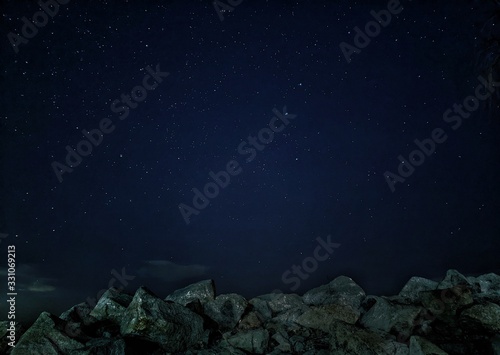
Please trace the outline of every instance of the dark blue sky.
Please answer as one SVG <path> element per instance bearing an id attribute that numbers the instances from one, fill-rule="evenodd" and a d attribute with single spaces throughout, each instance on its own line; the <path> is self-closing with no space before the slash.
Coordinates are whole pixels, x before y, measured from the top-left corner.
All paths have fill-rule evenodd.
<path id="1" fill-rule="evenodd" d="M 16 245 L 18 314 L 26 318 L 46 310 L 57 313 L 97 295 L 118 274 L 126 273 L 127 290 L 146 285 L 161 296 L 200 279 L 214 278 L 219 293 L 238 292 L 249 298 L 276 289 L 300 294 L 340 275 L 350 276 L 369 293 L 396 293 L 413 274 L 438 279 L 451 267 L 465 273 L 499 272 L 499 119 L 487 114 L 484 101 L 454 130 L 457 117 L 446 122 L 442 116 L 475 92 L 478 84 L 477 54 L 489 8 L 479 1 L 384 1 L 243 1 L 230 12 L 218 13 L 210 1 L 131 2 L 74 0 L 62 5 L 28 41 L 11 46 L 12 34 L 22 35 L 23 16 L 30 20 L 41 9 L 35 2 L 9 1 L 2 6 L 0 153 L 2 172 L 0 195 L 0 233 L 9 234 L 0 244 L 6 255 L 7 245 Z M 429 139 L 434 129 L 442 129 L 447 138 L 392 192 L 383 174 L 389 171 L 398 175 L 399 154 L 406 159 L 418 147 L 413 141 Z M 200 190 L 233 160 L 237 171 L 205 208 L 190 216 L 187 225 L 178 205 L 193 206 L 194 189 Z M 365 31 L 365 25 L 374 19 L 371 11 L 387 13 L 388 5 L 397 9 L 385 27 L 347 61 L 340 44 L 355 45 L 356 26 Z M 78 144 L 83 155 L 92 146 L 92 152 L 58 178 L 53 162 L 66 165 L 67 146 L 77 151 Z M 290 123 L 269 136 L 269 132 L 288 117 Z M 94 145 L 86 142 L 82 130 L 93 132 Z M 267 144 L 250 143 L 260 134 Z M 246 161 L 250 156 L 249 148 L 255 149 L 255 159 Z M 282 114 L 277 122 L 273 109 Z M 100 137 L 95 130 L 109 131 Z"/>

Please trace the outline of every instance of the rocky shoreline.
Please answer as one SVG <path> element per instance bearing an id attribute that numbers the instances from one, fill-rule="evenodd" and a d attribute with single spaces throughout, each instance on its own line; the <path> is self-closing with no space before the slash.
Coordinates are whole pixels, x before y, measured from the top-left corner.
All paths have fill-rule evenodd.
<path id="1" fill-rule="evenodd" d="M 311 290 L 302 295 L 277 293 L 267 294 L 248 300 L 237 294 L 216 295 L 214 280 L 205 280 L 176 291 L 163 300 L 142 286 L 132 296 L 111 287 L 100 299 L 93 309 L 86 303 L 79 304 L 58 316 L 43 312 L 28 330 L 16 329 L 19 338 L 14 348 L 8 346 L 8 322 L 0 322 L 0 333 L 2 337 L 0 352 L 14 355 L 89 354 L 265 354 L 361 354 L 420 355 L 463 354 L 500 355 L 500 276 L 492 273 L 474 277 L 466 277 L 455 270 L 449 270 L 441 283 L 418 277 L 412 277 L 397 296 L 368 296 L 351 278 L 340 276 L 327 284 Z"/>

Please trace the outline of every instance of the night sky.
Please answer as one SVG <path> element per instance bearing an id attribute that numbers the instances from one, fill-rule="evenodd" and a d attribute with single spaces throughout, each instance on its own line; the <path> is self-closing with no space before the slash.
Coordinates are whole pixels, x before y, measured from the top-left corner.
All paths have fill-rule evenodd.
<path id="1" fill-rule="evenodd" d="M 10 1 L 1 6 L 0 76 L 1 94 L 0 127 L 0 236 L 2 284 L 7 284 L 7 245 L 16 247 L 17 312 L 19 320 L 35 318 L 43 309 L 58 315 L 75 304 L 93 299 L 110 284 L 133 292 L 143 284 L 162 297 L 176 289 L 207 278 L 215 279 L 218 294 L 235 292 L 249 298 L 276 290 L 301 294 L 340 275 L 350 276 L 370 294 L 396 294 L 412 275 L 441 279 L 450 267 L 466 274 L 500 272 L 500 185 L 500 119 L 489 112 L 487 94 L 496 89 L 479 80 L 478 53 L 491 7 L 484 1 L 217 1 L 216 6 L 210 1 L 64 1 L 41 10 L 36 1 Z M 5 319 L 6 307 L 2 303 L 0 319 Z"/>

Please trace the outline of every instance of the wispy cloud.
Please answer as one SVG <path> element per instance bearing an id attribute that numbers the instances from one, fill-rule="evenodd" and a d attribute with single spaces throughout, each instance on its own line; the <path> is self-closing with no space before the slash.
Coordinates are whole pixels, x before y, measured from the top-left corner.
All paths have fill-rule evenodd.
<path id="1" fill-rule="evenodd" d="M 18 291 L 29 292 L 52 292 L 56 290 L 55 284 L 57 280 L 50 278 L 44 277 L 42 273 L 34 266 L 29 264 L 22 264 L 16 267 L 16 288 Z M 2 276 L 7 275 L 7 268 L 3 267 L 0 270 L 0 275 Z"/>

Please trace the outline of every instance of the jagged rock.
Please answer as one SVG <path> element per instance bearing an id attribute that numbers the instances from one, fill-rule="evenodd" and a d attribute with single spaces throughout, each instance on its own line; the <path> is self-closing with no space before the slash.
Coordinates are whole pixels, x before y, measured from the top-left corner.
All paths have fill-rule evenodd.
<path id="1" fill-rule="evenodd" d="M 439 289 L 432 291 L 425 291 L 421 292 L 421 298 L 423 306 L 436 318 L 454 325 L 457 312 L 462 308 L 473 303 L 473 300 L 471 290 L 466 286 L 457 285 L 448 289 Z"/>
<path id="2" fill-rule="evenodd" d="M 463 328 L 469 328 L 476 329 L 480 331 L 484 331 L 492 333 L 500 333 L 500 306 L 496 304 L 489 302 L 483 305 L 481 304 L 475 305 L 465 310 L 461 313 L 460 320 L 461 324 Z"/>
<path id="3" fill-rule="evenodd" d="M 293 308 L 295 308 L 303 306 L 303 302 L 301 297 L 296 294 L 279 294 L 275 293 L 273 294 L 269 294 L 258 297 L 266 301 L 268 305 L 271 310 L 273 315 L 275 315 Z"/>
<path id="4" fill-rule="evenodd" d="M 45 355 L 74 354 L 85 354 L 77 351 L 83 348 L 83 344 L 71 338 L 63 332 L 64 327 L 66 322 L 57 317 L 46 312 L 42 312 L 38 318 L 30 328 L 22 335 L 17 344 L 11 351 L 11 355 Z"/>
<path id="5" fill-rule="evenodd" d="M 488 301 L 500 304 L 500 276 L 494 273 L 490 273 L 476 277 L 468 277 L 469 282 L 473 284 L 475 292 L 473 296 L 475 300 L 480 301 Z"/>
<path id="6" fill-rule="evenodd" d="M 225 340 L 229 345 L 233 347 L 253 354 L 264 354 L 266 350 L 268 344 L 269 338 L 269 332 L 264 329 L 256 329 L 237 333 L 229 337 Z"/>
<path id="7" fill-rule="evenodd" d="M 417 336 L 412 336 L 410 339 L 410 351 L 409 355 L 447 355 L 448 353 L 444 351 L 434 344 L 427 340 L 421 337 Z"/>
<path id="8" fill-rule="evenodd" d="M 130 351 L 130 347 L 127 347 L 124 339 L 120 338 L 96 338 L 98 339 L 93 339 L 87 342 L 81 351 L 81 355 L 85 354 L 86 355 L 102 354 L 111 355 L 122 355 L 127 353 L 127 351 Z"/>
<path id="9" fill-rule="evenodd" d="M 410 306 L 403 306 L 391 304 L 389 301 L 381 297 L 372 296 L 370 297 L 376 301 L 373 305 L 363 316 L 360 323 L 367 328 L 377 331 L 381 331 L 386 333 L 405 334 L 410 333 L 418 316 L 422 312 L 422 307 Z"/>
<path id="10" fill-rule="evenodd" d="M 420 292 L 425 291 L 435 290 L 438 286 L 438 282 L 437 282 L 420 277 L 412 277 L 405 285 L 398 295 L 399 297 L 412 303 L 416 303 L 420 302 Z"/>
<path id="11" fill-rule="evenodd" d="M 300 316 L 296 321 L 296 323 L 302 326 L 315 329 L 318 329 L 328 333 L 333 323 L 338 321 L 330 314 L 323 309 L 318 308 L 320 307 L 316 307 L 311 309 Z"/>
<path id="12" fill-rule="evenodd" d="M 9 328 L 11 327 L 10 321 L 0 321 L 0 353 L 6 353 L 6 352 L 9 347 L 8 343 L 13 341 L 7 337 L 11 336 Z M 24 328 L 20 323 L 16 322 L 15 321 L 13 328 L 15 329 L 15 333 L 13 335 L 13 339 L 15 340 L 19 339 L 23 332 L 24 332 Z"/>
<path id="13" fill-rule="evenodd" d="M 366 296 L 363 290 L 348 277 L 339 277 L 328 284 L 309 291 L 301 297 L 295 294 L 269 294 L 256 297 L 247 302 L 245 298 L 234 293 L 215 297 L 215 288 L 212 280 L 206 280 L 176 291 L 163 301 L 141 286 L 133 296 L 110 289 L 101 298 L 92 311 L 86 303 L 78 304 L 57 317 L 44 312 L 19 340 L 11 354 L 35 354 L 109 355 L 134 354 L 157 355 L 166 353 L 243 355 L 250 353 L 280 355 L 289 353 L 312 354 L 421 355 L 455 354 L 459 355 L 478 354 L 500 354 L 500 276 L 492 274 L 466 278 L 455 270 L 450 270 L 440 284 L 421 278 L 411 278 L 398 295 L 391 297 Z M 5 321 L 0 326 L 0 334 L 5 335 Z"/>
<path id="14" fill-rule="evenodd" d="M 204 305 L 204 313 L 213 320 L 224 330 L 231 330 L 237 325 L 248 305 L 247 299 L 237 294 L 224 294 L 216 297 L 215 300 L 209 302 Z"/>
<path id="15" fill-rule="evenodd" d="M 263 296 L 257 296 L 259 297 L 252 298 L 249 302 L 258 315 L 261 320 L 265 321 L 270 320 L 273 316 L 272 311 L 269 306 L 267 301 L 265 299 L 261 298 Z"/>
<path id="16" fill-rule="evenodd" d="M 246 330 L 255 329 L 260 327 L 264 324 L 262 322 L 255 311 L 251 311 L 242 318 L 240 323 L 238 325 L 238 329 L 242 330 Z"/>
<path id="17" fill-rule="evenodd" d="M 136 337 L 158 344 L 165 350 L 169 352 L 183 351 L 193 346 L 199 342 L 203 334 L 203 321 L 201 317 L 188 309 L 176 303 L 168 303 L 155 296 L 148 290 L 142 287 L 137 290 L 123 317 L 120 326 L 120 331 L 123 336 Z"/>
<path id="18" fill-rule="evenodd" d="M 362 301 L 366 295 L 362 288 L 355 283 L 352 279 L 344 276 L 340 276 L 327 284 L 306 292 L 302 297 L 305 304 L 310 305 L 316 305 L 337 304 L 351 307 L 354 310 L 358 310 Z"/>
<path id="19" fill-rule="evenodd" d="M 375 333 L 344 323 L 345 322 L 333 321 L 329 329 L 329 333 L 333 336 L 330 337 L 331 353 L 336 354 L 377 355 L 409 355 L 409 348 L 404 344 L 395 341 L 390 339 L 385 339 Z"/>
<path id="20" fill-rule="evenodd" d="M 204 280 L 175 291 L 164 299 L 167 301 L 172 301 L 179 304 L 185 306 L 190 303 L 197 300 L 203 305 L 215 299 L 215 286 L 214 281 L 210 279 L 211 280 Z"/>
<path id="21" fill-rule="evenodd" d="M 103 320 L 105 319 L 110 320 L 119 324 L 122 318 L 125 311 L 131 302 L 132 300 L 132 296 L 121 292 L 114 288 L 110 288 L 102 295 L 94 308 L 90 313 L 90 316 L 98 320 Z"/>
<path id="22" fill-rule="evenodd" d="M 287 310 L 288 311 L 282 312 L 273 318 L 272 317 L 272 321 L 277 322 L 288 325 L 291 323 L 296 322 L 297 320 L 302 314 L 310 309 L 308 306 L 302 305 L 302 306 Z"/>
<path id="23" fill-rule="evenodd" d="M 452 269 L 447 271 L 445 278 L 440 282 L 437 288 L 438 289 L 440 290 L 445 289 L 450 289 L 460 285 L 465 285 L 469 287 L 473 286 L 472 285 L 467 278 L 456 270 Z"/>

